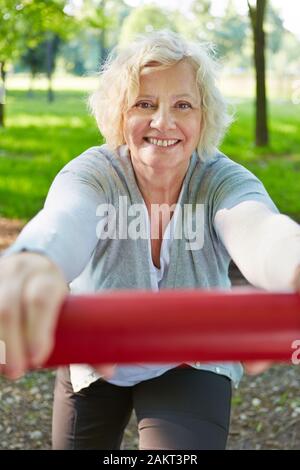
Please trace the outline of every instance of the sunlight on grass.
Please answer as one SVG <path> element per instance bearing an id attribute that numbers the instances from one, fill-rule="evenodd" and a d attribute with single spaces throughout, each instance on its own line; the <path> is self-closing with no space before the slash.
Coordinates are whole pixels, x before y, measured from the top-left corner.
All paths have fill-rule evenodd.
<path id="1" fill-rule="evenodd" d="M 286 134 L 294 134 L 298 131 L 299 127 L 299 123 L 291 124 L 292 123 L 287 124 L 282 122 L 280 123 L 272 124 L 272 126 L 273 130 L 277 130 Z"/>
<path id="2" fill-rule="evenodd" d="M 89 90 L 93 90 L 97 85 L 97 77 L 94 73 L 94 76 L 90 75 L 90 76 L 81 77 L 64 75 L 62 76 L 55 74 L 53 80 L 53 88 L 56 90 L 65 91 L 76 90 L 74 91 Z M 26 91 L 29 89 L 31 80 L 29 74 L 20 74 L 14 75 L 12 74 L 8 76 L 7 80 L 8 90 L 19 90 Z M 44 75 L 38 75 L 34 81 L 33 86 L 33 90 L 47 90 L 48 86 L 48 81 Z"/>
<path id="3" fill-rule="evenodd" d="M 24 91 L 9 89 L 7 103 L 7 127 L 0 130 L 0 216 L 3 216 L 28 220 L 41 209 L 50 185 L 57 172 L 69 161 L 91 146 L 101 145 L 102 139 L 93 118 L 88 115 L 86 103 L 88 93 L 74 90 L 68 91 L 57 91 L 55 102 L 47 104 L 45 91 L 37 91 L 31 99 Z M 235 109 L 235 119 L 220 149 L 232 159 L 244 165 L 260 178 L 276 204 L 282 212 L 289 214 L 300 221 L 300 131 L 300 119 L 299 106 L 286 102 L 272 102 L 269 107 L 270 133 L 270 145 L 262 149 L 256 149 L 253 142 L 254 128 L 254 105 L 251 99 L 232 100 L 231 109 Z"/>
<path id="4" fill-rule="evenodd" d="M 31 126 L 38 127 L 50 126 L 53 127 L 61 127 L 68 126 L 76 128 L 80 128 L 84 127 L 84 119 L 75 116 L 73 117 L 68 117 L 48 115 L 43 115 L 43 118 L 41 122 L 41 116 L 29 116 L 24 114 L 17 117 L 13 119 L 11 118 L 7 120 L 7 127 L 14 126 L 26 128 Z"/>

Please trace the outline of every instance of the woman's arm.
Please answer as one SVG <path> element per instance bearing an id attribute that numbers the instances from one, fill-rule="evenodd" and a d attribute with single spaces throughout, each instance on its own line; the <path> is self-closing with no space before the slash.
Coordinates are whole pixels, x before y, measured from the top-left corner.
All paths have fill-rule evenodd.
<path id="1" fill-rule="evenodd" d="M 79 175 L 71 171 L 62 171 L 54 180 L 47 196 L 44 207 L 24 228 L 14 244 L 4 252 L 4 256 L 23 251 L 37 252 L 45 255 L 61 268 L 66 278 L 67 282 L 71 282 L 85 267 L 98 241 L 96 230 L 97 223 L 100 219 L 96 215 L 96 210 L 99 204 L 104 203 L 106 199 L 100 186 L 99 188 L 84 175 Z"/>
<path id="2" fill-rule="evenodd" d="M 300 226 L 287 216 L 272 211 L 265 204 L 255 201 L 245 201 L 229 209 L 222 209 L 217 212 L 215 218 L 215 228 L 226 249 L 240 270 L 252 285 L 262 288 L 272 290 L 292 290 L 300 292 Z M 243 364 L 248 375 L 254 375 L 264 372 L 273 364 L 269 361 L 250 361 Z"/>
<path id="3" fill-rule="evenodd" d="M 68 291 L 67 283 L 73 280 L 85 267 L 98 241 L 96 227 L 99 219 L 96 215 L 97 206 L 106 201 L 103 189 L 92 171 L 86 172 L 86 164 L 82 171 L 64 170 L 58 174 L 51 186 L 43 208 L 25 227 L 13 245 L 5 252 L 0 261 L 0 338 L 5 341 L 7 352 L 7 362 L 5 366 L 0 366 L 0 371 L 11 378 L 17 378 L 28 368 L 42 364 L 49 355 L 53 347 L 55 329 L 60 307 Z M 111 367 L 100 368 L 100 373 L 111 374 Z M 30 253 L 20 253 L 23 249 Z"/>
<path id="4" fill-rule="evenodd" d="M 214 222 L 217 233 L 231 257 L 248 281 L 255 286 L 269 290 L 295 290 L 295 276 L 300 263 L 300 226 L 286 215 L 274 212 L 266 205 L 261 202 L 248 200 L 238 204 L 230 209 L 222 209 L 217 211 Z"/>

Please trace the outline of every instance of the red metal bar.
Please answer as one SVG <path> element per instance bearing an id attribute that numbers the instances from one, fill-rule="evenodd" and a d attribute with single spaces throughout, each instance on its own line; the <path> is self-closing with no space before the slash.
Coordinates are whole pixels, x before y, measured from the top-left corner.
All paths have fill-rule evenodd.
<path id="1" fill-rule="evenodd" d="M 185 361 L 208 361 L 259 360 L 270 359 L 280 361 L 290 361 L 293 351 L 292 342 L 300 338 L 300 295 L 291 293 L 268 293 L 260 291 L 238 289 L 230 291 L 174 290 L 164 290 L 157 293 L 146 291 L 117 291 L 92 295 L 73 295 L 68 297 L 62 309 L 57 329 L 55 348 L 45 367 L 74 363 L 88 363 L 92 364 L 111 363 L 121 363 L 125 364 L 146 362 L 155 363 Z"/>

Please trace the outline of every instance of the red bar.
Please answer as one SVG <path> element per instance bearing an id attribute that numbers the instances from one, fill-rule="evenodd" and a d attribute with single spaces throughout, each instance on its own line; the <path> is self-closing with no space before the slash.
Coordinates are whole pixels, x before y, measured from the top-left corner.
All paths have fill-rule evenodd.
<path id="1" fill-rule="evenodd" d="M 293 351 L 292 344 L 294 340 L 300 340 L 300 295 L 296 293 L 270 293 L 247 289 L 238 289 L 230 291 L 174 290 L 164 290 L 157 293 L 146 291 L 120 291 L 108 292 L 95 295 L 70 295 L 63 306 L 57 329 L 55 348 L 45 367 L 76 363 L 100 364 L 105 363 L 150 363 L 198 361 L 265 360 L 290 361 Z"/>

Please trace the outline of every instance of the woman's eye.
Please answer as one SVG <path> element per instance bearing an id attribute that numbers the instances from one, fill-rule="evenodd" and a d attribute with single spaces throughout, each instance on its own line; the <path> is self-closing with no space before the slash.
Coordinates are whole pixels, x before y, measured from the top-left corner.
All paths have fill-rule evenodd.
<path id="1" fill-rule="evenodd" d="M 186 103 L 184 102 L 182 103 L 178 103 L 178 106 L 182 109 L 187 109 L 191 108 L 191 104 L 190 103 Z"/>
<path id="2" fill-rule="evenodd" d="M 135 107 L 138 107 L 144 109 L 150 109 L 153 105 L 151 103 L 147 102 L 139 102 L 135 104 Z"/>

